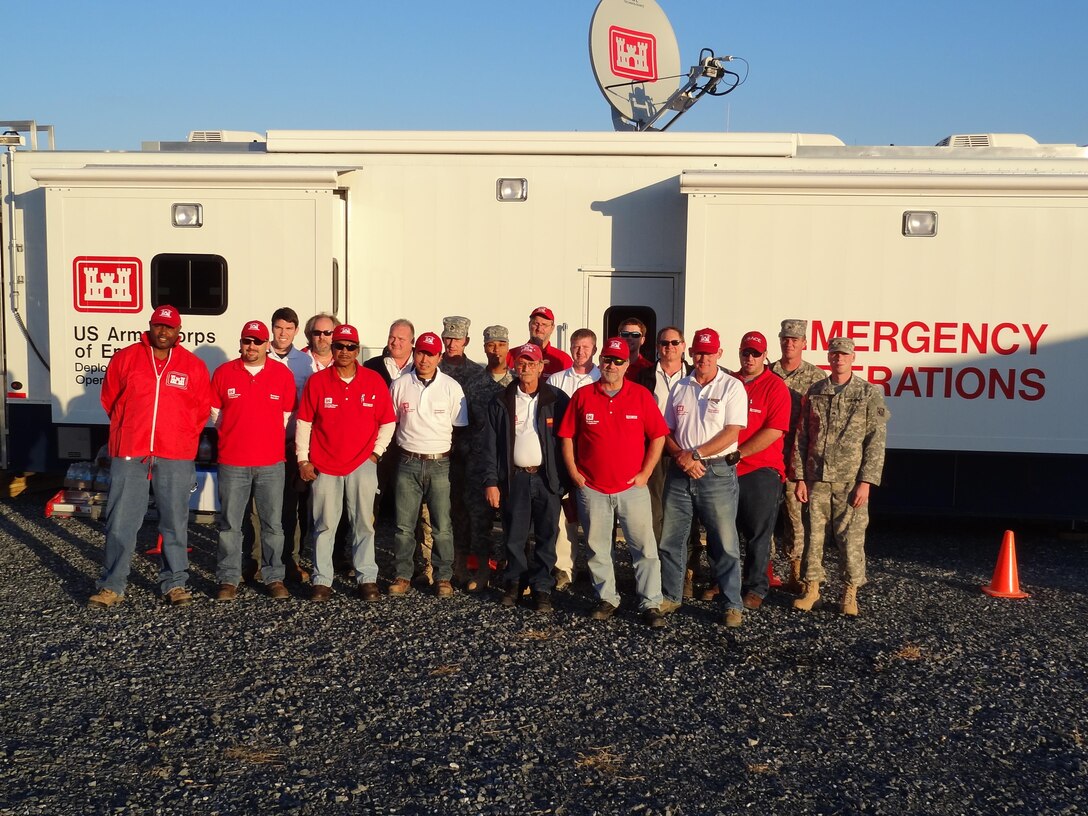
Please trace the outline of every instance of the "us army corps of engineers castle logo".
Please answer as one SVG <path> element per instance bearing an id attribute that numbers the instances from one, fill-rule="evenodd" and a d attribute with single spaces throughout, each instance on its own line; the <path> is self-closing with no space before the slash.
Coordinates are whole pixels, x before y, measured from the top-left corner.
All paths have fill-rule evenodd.
<path id="1" fill-rule="evenodd" d="M 113 313 L 139 313 L 142 309 L 142 263 L 139 258 L 113 257 L 96 257 L 80 256 L 73 261 L 74 287 L 74 309 L 80 312 Z"/>

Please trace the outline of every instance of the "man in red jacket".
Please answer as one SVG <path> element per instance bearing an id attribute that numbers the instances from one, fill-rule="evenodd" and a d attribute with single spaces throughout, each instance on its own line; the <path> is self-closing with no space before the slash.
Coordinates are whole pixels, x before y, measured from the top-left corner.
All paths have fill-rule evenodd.
<path id="1" fill-rule="evenodd" d="M 89 599 L 89 606 L 108 607 L 122 602 L 137 536 L 147 509 L 149 485 L 154 489 L 162 544 L 160 583 L 162 595 L 173 606 L 189 605 L 187 540 L 189 495 L 195 482 L 195 463 L 200 433 L 210 414 L 211 396 L 208 370 L 202 361 L 178 344 L 181 324 L 180 314 L 173 306 L 161 305 L 152 314 L 149 330 L 138 342 L 117 352 L 109 362 L 101 392 L 101 402 L 110 419 L 109 453 L 112 459 L 104 564 L 97 593 Z"/>

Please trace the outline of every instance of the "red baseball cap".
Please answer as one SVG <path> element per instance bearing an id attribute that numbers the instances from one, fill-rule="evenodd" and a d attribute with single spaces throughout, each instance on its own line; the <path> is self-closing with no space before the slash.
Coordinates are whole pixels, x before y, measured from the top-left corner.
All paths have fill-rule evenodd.
<path id="1" fill-rule="evenodd" d="M 434 332 L 427 332 L 418 337 L 415 343 L 414 350 L 423 352 L 433 355 L 440 355 L 443 350 L 443 344 L 440 338 Z"/>
<path id="2" fill-rule="evenodd" d="M 619 358 L 625 360 L 630 360 L 630 350 L 627 341 L 619 337 L 612 337 L 606 341 L 604 347 L 600 353 L 601 358 L 605 356 Z"/>
<path id="3" fill-rule="evenodd" d="M 549 320 L 554 322 L 554 314 L 552 310 L 544 305 L 536 308 L 530 313 L 530 319 L 539 315 L 544 317 Z"/>
<path id="4" fill-rule="evenodd" d="M 155 310 L 149 321 L 149 325 L 165 325 L 170 327 L 177 328 L 181 326 L 181 318 L 179 312 L 175 307 L 168 305 L 162 305 Z"/>
<path id="5" fill-rule="evenodd" d="M 353 326 L 349 324 L 340 324 L 334 331 L 332 338 L 333 343 L 338 341 L 359 344 L 359 337 L 357 329 Z"/>
<path id="6" fill-rule="evenodd" d="M 264 341 L 269 340 L 270 336 L 268 328 L 262 321 L 248 321 L 241 330 L 240 337 L 247 337 Z"/>
<path id="7" fill-rule="evenodd" d="M 720 351 L 721 347 L 719 334 L 714 330 L 709 328 L 703 328 L 695 332 L 694 340 L 688 349 L 693 353 L 716 353 Z"/>
<path id="8" fill-rule="evenodd" d="M 543 355 L 541 347 L 533 343 L 527 343 L 515 349 L 514 356 L 514 360 L 527 357 L 535 361 L 543 361 Z"/>
<path id="9" fill-rule="evenodd" d="M 767 351 L 767 342 L 765 336 L 761 333 L 757 331 L 750 331 L 742 337 L 739 349 L 742 350 L 750 348 L 760 352 L 762 354 Z"/>

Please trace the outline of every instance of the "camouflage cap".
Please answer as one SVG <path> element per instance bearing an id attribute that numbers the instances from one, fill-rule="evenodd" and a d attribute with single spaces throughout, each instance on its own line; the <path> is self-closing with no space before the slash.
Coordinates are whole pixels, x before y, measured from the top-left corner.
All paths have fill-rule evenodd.
<path id="1" fill-rule="evenodd" d="M 483 332 L 483 342 L 496 342 L 509 343 L 509 332 L 506 326 L 499 325 L 493 325 L 485 328 Z"/>
<path id="2" fill-rule="evenodd" d="M 781 322 L 781 328 L 779 334 L 779 338 L 796 338 L 805 339 L 807 335 L 807 320 L 795 319 L 788 319 Z"/>
<path id="3" fill-rule="evenodd" d="M 443 326 L 442 339 L 463 339 L 467 338 L 471 320 L 462 316 L 449 316 L 443 318 Z"/>
<path id="4" fill-rule="evenodd" d="M 855 345 L 853 339 L 841 337 L 837 337 L 830 340 L 828 346 L 829 353 L 842 353 L 853 354 L 855 350 Z"/>

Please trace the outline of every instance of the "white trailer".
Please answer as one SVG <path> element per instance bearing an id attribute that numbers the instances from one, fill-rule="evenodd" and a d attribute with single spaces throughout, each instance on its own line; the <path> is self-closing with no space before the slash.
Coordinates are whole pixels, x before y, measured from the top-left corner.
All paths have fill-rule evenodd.
<path id="1" fill-rule="evenodd" d="M 146 144 L 139 152 L 66 152 L 14 149 L 3 157 L 4 331 L 7 457 L 12 467 L 36 469 L 66 458 L 87 458 L 103 436 L 97 386 L 112 353 L 142 331 L 155 304 L 170 301 L 182 309 L 187 343 L 212 367 L 235 355 L 238 326 L 289 304 L 304 318 L 325 309 L 358 326 L 369 354 L 379 352 L 391 319 L 409 317 L 420 331 L 440 328 L 442 315 L 464 314 L 474 321 L 469 354 L 482 359 L 480 331 L 501 322 L 519 339 L 534 305 L 547 304 L 557 312 L 560 345 L 580 325 L 605 335 L 631 312 L 655 327 L 720 328 L 730 366 L 735 338 L 752 328 L 773 337 L 783 317 L 810 320 L 809 358 L 821 364 L 829 337 L 841 333 L 856 338 L 862 374 L 885 388 L 893 415 L 885 504 L 914 509 L 1085 517 L 1070 488 L 1088 474 L 1088 435 L 1075 420 L 1087 386 L 1071 369 L 1088 329 L 1078 310 L 1088 252 L 1088 157 L 1081 147 L 1038 145 L 1026 137 L 985 137 L 981 146 L 856 148 L 824 135 L 635 133 L 439 133 L 271 131 L 266 134 L 200 134 L 200 141 Z"/>

